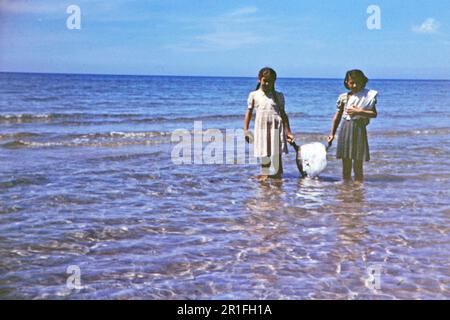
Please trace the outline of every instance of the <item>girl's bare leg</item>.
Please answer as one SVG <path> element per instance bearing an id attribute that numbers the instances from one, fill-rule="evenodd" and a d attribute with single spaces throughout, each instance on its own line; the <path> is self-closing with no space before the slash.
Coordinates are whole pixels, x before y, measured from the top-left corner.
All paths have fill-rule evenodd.
<path id="1" fill-rule="evenodd" d="M 269 177 L 273 178 L 277 179 L 282 177 L 283 172 L 282 161 L 282 156 L 280 151 L 278 158 L 278 166 L 277 164 L 278 170 L 274 175 L 273 175 Z"/>
<path id="2" fill-rule="evenodd" d="M 343 159 L 343 179 L 346 180 L 350 180 L 351 178 L 352 164 L 352 160 L 350 159 Z"/>
<path id="3" fill-rule="evenodd" d="M 279 168 L 278 172 L 281 176 L 283 174 L 283 170 L 282 159 L 282 153 L 280 149 L 279 158 Z"/>
<path id="4" fill-rule="evenodd" d="M 257 179 L 266 181 L 265 180 L 269 177 L 271 163 L 270 158 L 271 157 L 262 157 L 261 160 L 261 174 L 257 176 Z"/>
<path id="5" fill-rule="evenodd" d="M 265 176 L 269 175 L 270 171 L 271 164 L 271 160 L 270 157 L 262 157 L 261 160 L 261 165 L 262 175 L 266 175 Z"/>
<path id="6" fill-rule="evenodd" d="M 261 177 L 265 177 L 269 176 L 270 172 L 270 168 L 272 164 L 271 161 L 270 155 L 270 151 L 267 157 L 263 157 L 262 160 L 262 173 Z M 268 126 L 267 145 L 267 150 L 270 150 L 271 150 L 271 128 L 269 123 Z"/>
<path id="7" fill-rule="evenodd" d="M 354 172 L 355 176 L 355 180 L 362 181 L 363 179 L 363 161 L 361 160 L 354 160 L 353 167 Z"/>
<path id="8" fill-rule="evenodd" d="M 283 172 L 282 159 L 282 149 L 281 136 L 278 140 L 279 149 L 278 152 L 277 158 L 277 162 L 275 165 L 276 173 L 272 176 L 270 177 L 278 179 L 282 177 Z M 275 127 L 279 130 L 281 129 L 279 127 Z M 280 123 L 279 125 L 281 125 Z"/>

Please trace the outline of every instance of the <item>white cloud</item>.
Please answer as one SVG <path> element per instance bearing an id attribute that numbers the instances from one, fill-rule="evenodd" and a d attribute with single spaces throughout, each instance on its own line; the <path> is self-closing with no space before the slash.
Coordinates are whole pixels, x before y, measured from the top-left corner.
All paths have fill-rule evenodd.
<path id="1" fill-rule="evenodd" d="M 417 33 L 427 34 L 436 33 L 438 30 L 440 26 L 440 23 L 433 18 L 427 18 L 422 24 L 417 26 L 413 26 L 412 30 Z"/>
<path id="2" fill-rule="evenodd" d="M 124 12 L 123 11 L 130 2 L 136 0 L 116 0 L 112 1 L 104 0 L 75 0 L 71 1 L 49 0 L 0 0 L 0 13 L 13 14 L 61 14 L 65 15 L 67 7 L 72 4 L 80 6 L 82 10 L 85 5 L 96 12 L 107 12 L 111 15 Z M 98 15 L 102 18 L 102 13 Z"/>
<path id="3" fill-rule="evenodd" d="M 245 7 L 238 9 L 233 12 L 230 13 L 229 16 L 238 16 L 249 15 L 257 12 L 259 10 L 255 7 Z"/>
<path id="4" fill-rule="evenodd" d="M 183 43 L 175 45 L 168 45 L 167 48 L 175 49 L 187 52 L 211 51 L 224 50 L 231 50 L 243 48 L 263 43 L 270 40 L 266 33 L 263 37 L 258 30 L 257 24 L 261 18 L 254 15 L 259 10 L 255 7 L 242 7 L 231 12 L 225 13 L 219 16 L 207 19 L 203 21 L 203 27 L 207 26 L 208 32 L 196 35 Z"/>
<path id="5" fill-rule="evenodd" d="M 237 31 L 232 32 L 218 31 L 220 32 L 215 32 L 198 36 L 197 35 L 196 39 L 209 45 L 209 47 L 227 49 L 236 49 L 241 47 L 260 43 L 265 39 L 251 32 Z"/>
<path id="6" fill-rule="evenodd" d="M 59 11 L 64 12 L 64 6 L 59 3 L 51 1 L 43 2 L 45 1 L 13 0 L 0 0 L 0 12 L 3 12 L 11 14 L 42 14 L 58 12 Z"/>

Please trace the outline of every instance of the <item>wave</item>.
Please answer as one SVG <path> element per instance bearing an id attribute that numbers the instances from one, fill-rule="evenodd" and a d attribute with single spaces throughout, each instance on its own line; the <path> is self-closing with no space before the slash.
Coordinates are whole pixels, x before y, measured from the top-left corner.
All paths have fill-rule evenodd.
<path id="1" fill-rule="evenodd" d="M 0 140 L 3 139 L 16 139 L 27 138 L 38 137 L 42 136 L 42 134 L 30 132 L 19 132 L 15 133 L 0 133 Z"/>
<path id="2" fill-rule="evenodd" d="M 114 131 L 110 132 L 99 133 L 77 134 L 70 134 L 66 136 L 67 138 L 78 139 L 92 139 L 113 138 L 149 138 L 166 136 L 171 134 L 170 132 L 158 131 L 134 132 L 127 132 Z"/>
<path id="3" fill-rule="evenodd" d="M 50 97 L 24 97 L 23 96 L 22 101 L 29 102 L 47 102 L 59 100 L 61 98 L 54 96 Z"/>
<path id="4" fill-rule="evenodd" d="M 6 114 L 0 115 L 0 122 L 15 123 L 40 122 L 48 122 L 57 121 L 61 124 L 73 125 L 76 124 L 83 124 L 95 122 L 97 124 L 101 123 L 101 119 L 112 119 L 114 123 L 125 123 L 129 122 L 140 123 L 179 122 L 210 121 L 240 120 L 244 118 L 244 114 L 206 115 L 200 115 L 193 117 L 177 116 L 173 115 L 148 117 L 150 116 L 147 114 L 131 113 L 110 114 L 104 113 L 50 113 L 48 114 Z M 313 116 L 300 112 L 293 112 L 288 115 L 292 118 L 297 118 L 301 117 L 306 118 L 312 118 Z"/>
<path id="5" fill-rule="evenodd" d="M 71 139 L 91 139 L 114 138 L 148 138 L 165 136 L 171 134 L 170 132 L 157 131 L 139 132 L 127 132 L 114 131 L 110 132 L 98 133 L 76 134 L 68 134 L 60 136 L 60 138 Z M 27 138 L 41 138 L 46 136 L 46 134 L 29 132 L 19 132 L 15 133 L 10 133 L 0 134 L 0 140 L 10 140 L 8 139 L 16 140 L 6 144 L 6 145 L 13 144 L 19 140 Z"/>
<path id="6" fill-rule="evenodd" d="M 16 149 L 30 147 L 67 147 L 90 146 L 109 147 L 138 144 L 154 144 L 170 142 L 173 131 L 111 131 L 107 132 L 77 133 L 58 134 L 54 133 L 19 132 L 13 133 L 0 133 L 0 140 L 5 141 L 0 147 L 10 149 Z M 425 135 L 450 135 L 450 128 L 435 128 L 428 129 L 397 131 L 381 131 L 369 132 L 373 137 L 411 137 Z M 302 144 L 306 143 L 319 141 L 325 143 L 326 138 L 326 134 L 321 132 L 297 132 L 295 135 L 297 142 Z M 416 150 L 418 151 L 438 155 L 447 154 L 444 151 L 432 149 Z M 220 129 L 225 138 L 227 129 Z M 186 129 L 192 136 L 193 134 L 193 129 Z M 238 135 L 240 128 L 235 128 Z"/>
<path id="7" fill-rule="evenodd" d="M 47 183 L 48 181 L 47 177 L 46 177 L 42 175 L 32 175 L 28 176 L 25 176 L 14 178 L 11 180 L 5 181 L 1 181 L 0 184 L 0 189 L 7 188 L 11 188 L 16 186 L 35 185 L 41 185 Z"/>
<path id="8" fill-rule="evenodd" d="M 449 152 L 440 148 L 435 147 L 431 146 L 427 146 L 423 147 L 417 147 L 413 148 L 414 151 L 419 152 L 423 154 L 433 155 L 438 156 L 445 155 L 449 154 Z"/>
<path id="9" fill-rule="evenodd" d="M 1 146 L 4 148 L 11 149 L 15 149 L 25 147 L 28 145 L 27 142 L 25 142 L 21 140 L 16 140 L 14 141 L 2 144 Z"/>
<path id="10" fill-rule="evenodd" d="M 26 114 L 4 114 L 0 115 L 0 122 L 26 122 L 43 121 L 56 120 L 63 119 L 61 120 L 78 119 L 84 119 L 107 118 L 112 118 L 135 117 L 139 117 L 143 114 L 110 114 L 102 113 L 98 114 L 84 113 L 60 113 L 38 114 Z"/>
<path id="11" fill-rule="evenodd" d="M 0 145 L 4 148 L 10 149 L 29 148 L 43 148 L 66 147 L 118 147 L 134 145 L 153 145 L 162 143 L 162 141 L 146 140 L 140 140 L 118 141 L 103 141 L 105 142 L 97 141 L 77 141 L 55 142 L 41 142 L 25 141 L 19 140 Z"/>
<path id="12" fill-rule="evenodd" d="M 0 114 L 0 123 L 14 124 L 29 123 L 38 123 L 38 122 L 63 126 L 87 126 L 107 124 L 111 125 L 118 124 L 148 124 L 171 123 L 192 123 L 195 121 L 216 122 L 235 121 L 242 121 L 244 117 L 244 113 L 234 114 L 212 114 L 204 115 L 200 114 L 193 116 L 173 115 L 169 114 L 152 116 L 147 113 L 88 113 L 80 112 L 78 113 L 65 113 L 31 114 L 26 113 L 22 114 Z M 389 136 L 422 135 L 444 134 L 448 134 L 449 128 L 440 128 L 438 129 L 426 129 L 402 131 L 388 131 L 380 135 Z M 330 117 L 323 115 L 314 115 L 302 112 L 292 112 L 288 113 L 290 120 L 297 119 L 319 120 L 322 121 Z"/>
<path id="13" fill-rule="evenodd" d="M 67 134 L 58 136 L 52 135 L 37 135 L 29 134 L 30 139 L 16 137 L 14 140 L 1 144 L 0 147 L 8 149 L 35 148 L 73 147 L 117 147 L 129 145 L 151 145 L 165 143 L 171 143 L 172 131 L 157 131 L 129 132 L 113 131 L 109 132 L 71 134 Z M 325 141 L 326 135 L 314 133 L 303 133 L 296 137 L 299 142 L 304 143 L 315 141 Z M 226 129 L 220 130 L 225 138 L 226 136 Z M 193 130 L 187 130 L 193 138 L 194 133 Z M 236 134 L 240 135 L 240 131 L 236 131 Z"/>
<path id="14" fill-rule="evenodd" d="M 443 173 L 424 173 L 420 174 L 403 175 L 385 174 L 377 174 L 369 175 L 365 177 L 365 181 L 372 182 L 398 182 L 413 181 L 411 180 L 418 181 L 426 180 L 441 181 L 446 181 L 450 179 L 450 175 Z"/>
<path id="15" fill-rule="evenodd" d="M 34 148 L 68 147 L 117 147 L 129 145 L 149 145 L 158 144 L 170 141 L 171 132 L 158 131 L 138 132 L 119 132 L 113 131 L 111 132 L 80 134 L 70 134 L 58 136 L 52 136 L 51 139 L 44 140 L 39 135 L 37 139 L 32 140 L 18 139 L 1 144 L 0 146 L 7 149 Z"/>
<path id="16" fill-rule="evenodd" d="M 114 156 L 97 157 L 86 160 L 89 162 L 95 163 L 100 162 L 121 162 L 139 159 L 149 159 L 153 158 L 154 159 L 162 155 L 163 153 L 159 151 L 155 151 L 157 152 L 144 153 L 132 154 L 112 155 Z M 131 177 L 140 176 L 143 174 L 134 173 L 129 175 Z M 146 177 L 150 176 L 147 174 L 145 174 L 145 178 Z"/>
<path id="17" fill-rule="evenodd" d="M 373 133 L 374 135 L 390 137 L 412 136 L 433 135 L 449 135 L 450 133 L 450 128 L 434 128 L 432 129 L 427 129 L 411 130 L 395 131 L 375 132 Z"/>

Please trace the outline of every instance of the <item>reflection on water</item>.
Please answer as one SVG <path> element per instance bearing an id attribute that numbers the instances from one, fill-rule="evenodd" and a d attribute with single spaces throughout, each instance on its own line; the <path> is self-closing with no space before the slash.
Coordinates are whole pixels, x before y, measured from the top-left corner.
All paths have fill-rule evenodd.
<path id="1" fill-rule="evenodd" d="M 241 101 L 254 80 L 244 79 L 125 77 L 130 85 L 123 86 L 123 77 L 91 76 L 0 75 L 2 103 L 0 142 L 0 298 L 111 299 L 374 299 L 450 299 L 450 179 L 448 111 L 449 92 L 447 82 L 374 81 L 386 100 L 380 102 L 380 119 L 370 124 L 371 161 L 365 165 L 365 181 L 361 183 L 341 181 L 341 163 L 330 156 L 327 168 L 320 179 L 300 179 L 292 153 L 284 156 L 284 179 L 262 182 L 252 178 L 260 169 L 252 165 L 174 165 L 171 161 L 170 131 L 176 128 L 192 126 L 193 118 L 205 120 L 205 126 L 239 128 L 242 124 Z M 320 141 L 334 111 L 316 107 L 334 103 L 340 81 L 333 80 L 279 79 L 290 97 L 291 126 L 306 131 L 297 133 L 299 144 Z M 78 266 L 81 271 L 81 291 L 72 290 L 66 287 L 68 266 Z M 436 117 L 416 96 L 402 95 L 411 86 L 441 112 Z M 368 269 L 380 265 L 380 290 L 368 286 Z M 74 105 L 64 106 L 55 94 L 74 97 Z M 149 97 L 141 92 L 160 93 L 160 97 Z M 225 81 L 231 90 L 217 90 Z M 398 107 L 391 110 L 381 108 L 393 103 Z M 224 102 L 211 106 L 210 101 Z M 79 89 L 90 84 L 92 89 Z"/>
<path id="2" fill-rule="evenodd" d="M 340 181 L 340 167 L 332 160 L 324 177 L 317 179 L 299 179 L 293 159 L 286 157 L 286 174 L 282 180 L 259 181 L 251 177 L 257 169 L 250 167 L 224 166 L 175 166 L 165 159 L 169 153 L 162 146 L 158 153 L 160 160 L 155 166 L 129 154 L 144 155 L 143 149 L 127 150 L 120 156 L 120 150 L 97 150 L 95 154 L 73 152 L 67 162 L 68 154 L 40 153 L 41 157 L 22 163 L 34 169 L 2 181 L 0 264 L 0 293 L 3 298 L 136 298 L 165 299 L 235 298 L 250 299 L 275 298 L 349 299 L 370 298 L 449 298 L 449 290 L 446 284 L 450 278 L 448 250 L 443 250 L 450 240 L 448 205 L 443 197 L 448 180 L 434 181 L 434 188 L 420 188 L 413 178 L 400 181 L 372 179 L 370 173 L 364 183 Z M 66 288 L 66 270 L 71 264 L 81 268 L 83 289 L 77 293 Z M 367 285 L 368 267 L 381 265 L 381 290 L 374 290 Z M 116 159 L 98 164 L 97 159 Z M 67 183 L 73 171 L 78 175 Z"/>
<path id="3" fill-rule="evenodd" d="M 336 189 L 336 200 L 340 202 L 339 209 L 335 211 L 336 217 L 339 227 L 338 239 L 340 240 L 342 245 L 348 245 L 360 243 L 363 238 L 367 235 L 367 226 L 364 222 L 364 218 L 367 213 L 368 209 L 367 203 L 365 201 L 365 188 L 363 183 L 357 182 L 346 182 L 341 183 L 341 187 Z"/>
<path id="4" fill-rule="evenodd" d="M 364 184 L 359 182 L 348 181 L 344 181 L 341 185 L 341 187 L 337 189 L 336 199 L 341 201 L 342 205 L 348 205 L 348 209 L 352 211 L 349 213 L 357 213 L 351 208 L 356 208 L 365 204 L 365 191 Z"/>

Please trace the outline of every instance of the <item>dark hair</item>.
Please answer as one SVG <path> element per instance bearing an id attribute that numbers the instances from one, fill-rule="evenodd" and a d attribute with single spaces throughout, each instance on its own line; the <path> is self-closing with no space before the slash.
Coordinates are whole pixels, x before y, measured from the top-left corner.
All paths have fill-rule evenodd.
<path id="1" fill-rule="evenodd" d="M 359 84 L 363 85 L 362 86 L 362 88 L 364 88 L 369 80 L 364 74 L 361 70 L 355 69 L 347 72 L 344 81 L 344 85 L 348 90 L 352 90 L 351 89 L 348 85 L 348 78 L 350 77 Z"/>
<path id="2" fill-rule="evenodd" d="M 258 79 L 260 80 L 265 76 L 272 76 L 275 82 L 277 75 L 275 70 L 269 67 L 265 67 L 261 69 L 258 74 Z M 273 85 L 270 91 L 271 91 L 272 95 L 276 105 L 278 105 L 278 98 L 276 94 L 275 88 L 275 84 L 273 84 Z M 260 82 L 259 82 L 256 87 L 256 91 L 257 90 L 260 88 L 261 84 Z"/>
<path id="3" fill-rule="evenodd" d="M 271 76 L 274 78 L 274 82 L 276 80 L 277 76 L 275 70 L 269 67 L 265 67 L 261 69 L 258 74 L 258 79 L 260 80 L 265 76 Z M 257 91 L 260 87 L 260 83 L 258 83 L 256 89 Z M 273 86 L 272 91 L 275 91 L 275 89 Z"/>

